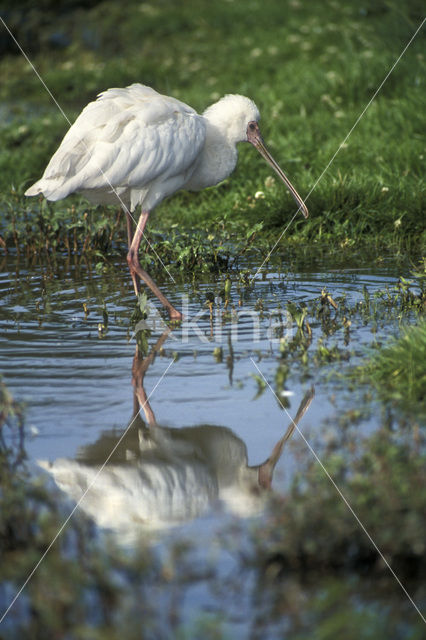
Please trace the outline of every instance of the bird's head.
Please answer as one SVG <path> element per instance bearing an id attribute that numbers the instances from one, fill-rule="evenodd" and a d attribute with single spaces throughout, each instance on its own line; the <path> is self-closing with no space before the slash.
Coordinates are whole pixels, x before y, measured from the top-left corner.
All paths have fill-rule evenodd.
<path id="1" fill-rule="evenodd" d="M 272 157 L 265 145 L 259 127 L 260 113 L 254 102 L 245 96 L 231 94 L 225 96 L 206 110 L 203 115 L 220 130 L 223 136 L 232 144 L 240 142 L 249 142 L 254 146 L 286 185 L 292 195 L 305 218 L 309 216 L 307 207 L 280 167 Z"/>
<path id="2" fill-rule="evenodd" d="M 229 94 L 225 96 L 205 110 L 203 114 L 209 121 L 217 127 L 230 143 L 235 144 L 239 142 L 247 141 L 246 129 L 249 121 L 260 121 L 260 114 L 254 102 L 248 98 L 240 95 Z"/>

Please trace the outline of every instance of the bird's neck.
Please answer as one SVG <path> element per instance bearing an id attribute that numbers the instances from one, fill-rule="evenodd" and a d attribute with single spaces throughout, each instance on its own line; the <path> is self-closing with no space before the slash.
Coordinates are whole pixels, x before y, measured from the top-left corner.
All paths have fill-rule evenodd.
<path id="1" fill-rule="evenodd" d="M 189 181 L 185 187 L 191 190 L 199 190 L 209 186 L 215 185 L 227 178 L 234 169 L 236 165 L 238 155 L 235 143 L 229 140 L 223 133 L 215 123 L 205 117 L 206 127 L 206 137 L 204 146 L 199 158 L 196 168 Z"/>

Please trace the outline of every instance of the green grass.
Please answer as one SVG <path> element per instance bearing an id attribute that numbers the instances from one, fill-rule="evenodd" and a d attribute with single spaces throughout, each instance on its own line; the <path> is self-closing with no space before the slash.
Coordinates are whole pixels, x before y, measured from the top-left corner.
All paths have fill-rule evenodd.
<path id="1" fill-rule="evenodd" d="M 386 402 L 392 402 L 401 407 L 410 413 L 426 416 L 426 320 L 420 320 L 418 325 L 404 328 L 398 338 L 391 339 L 389 343 L 372 355 L 363 366 L 356 370 L 362 381 L 371 383 L 377 390 L 382 399 Z"/>
<path id="2" fill-rule="evenodd" d="M 151 4 L 102 2 L 77 10 L 70 1 L 60 13 L 46 0 L 44 12 L 33 8 L 25 21 L 18 9 L 10 9 L 8 16 L 19 40 L 28 46 L 31 59 L 70 120 L 102 89 L 139 81 L 182 99 L 200 110 L 225 93 L 243 93 L 255 99 L 262 113 L 262 130 L 272 152 L 301 194 L 307 196 L 311 217 L 307 223 L 301 217 L 290 226 L 281 244 L 332 244 L 350 248 L 359 243 L 380 247 L 418 249 L 425 235 L 422 214 L 424 202 L 424 153 L 422 111 L 425 79 L 421 32 L 416 38 L 324 175 L 320 176 L 422 20 L 421 3 L 416 0 L 402 4 L 386 0 L 360 4 L 352 1 L 313 3 L 271 1 L 267 3 L 219 0 L 215 3 L 168 0 Z M 69 126 L 24 58 L 11 52 L 1 58 L 3 123 L 0 127 L 0 208 L 2 219 L 0 234 L 8 244 L 25 244 L 25 234 L 12 235 L 11 216 L 18 227 L 39 205 L 21 196 L 28 185 L 38 178 Z M 228 214 L 241 226 L 241 238 L 248 231 L 243 225 L 263 221 L 263 237 L 275 239 L 294 214 L 294 202 L 281 184 L 264 182 L 271 172 L 252 148 L 241 145 L 238 170 L 222 185 L 199 194 L 182 193 L 159 206 L 153 227 L 161 233 L 177 222 L 186 230 L 208 225 Z M 50 206 L 49 213 L 62 233 L 72 218 L 70 203 L 75 203 L 77 218 L 87 212 L 87 205 L 77 197 Z M 70 42 L 66 47 L 54 48 L 52 38 L 59 34 Z M 111 231 L 107 213 L 97 214 Z M 255 192 L 264 191 L 265 199 L 254 199 Z M 84 235 L 79 236 L 79 248 L 84 246 Z M 36 35 L 31 41 L 28 24 Z M 96 236 L 95 225 L 88 230 Z"/>

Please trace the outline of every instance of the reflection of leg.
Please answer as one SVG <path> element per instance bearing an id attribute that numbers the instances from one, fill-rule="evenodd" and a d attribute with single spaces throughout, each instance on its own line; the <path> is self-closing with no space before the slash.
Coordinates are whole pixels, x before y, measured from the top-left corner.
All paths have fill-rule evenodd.
<path id="1" fill-rule="evenodd" d="M 144 388 L 144 377 L 148 368 L 153 361 L 156 354 L 162 346 L 172 329 L 167 328 L 159 338 L 149 354 L 146 358 L 142 358 L 138 352 L 137 346 L 136 351 L 133 361 L 132 372 L 132 382 L 134 389 L 134 404 L 133 417 L 137 414 L 141 407 L 145 415 L 145 419 L 149 426 L 155 425 L 156 421 L 154 413 L 149 403 L 148 397 Z"/>
<path id="2" fill-rule="evenodd" d="M 139 356 L 137 348 L 136 353 L 134 357 L 132 369 L 132 382 L 134 389 L 134 416 L 141 409 L 143 410 L 147 424 L 151 426 L 156 424 L 155 416 L 149 403 L 148 398 L 143 385 L 144 376 L 151 361 L 150 356 L 144 359 Z"/>
<path id="3" fill-rule="evenodd" d="M 146 271 L 141 268 L 138 257 L 138 253 L 140 244 L 149 215 L 149 211 L 142 211 L 136 230 L 131 243 L 127 257 L 127 260 L 134 284 L 136 274 L 140 277 L 161 302 L 168 312 L 171 319 L 182 320 L 182 314 L 173 307 L 173 306 L 161 292 L 158 287 Z"/>

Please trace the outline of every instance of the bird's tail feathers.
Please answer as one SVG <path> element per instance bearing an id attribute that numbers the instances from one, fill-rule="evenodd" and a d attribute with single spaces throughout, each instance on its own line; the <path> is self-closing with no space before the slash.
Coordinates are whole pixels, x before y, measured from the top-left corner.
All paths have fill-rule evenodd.
<path id="1" fill-rule="evenodd" d="M 35 183 L 25 191 L 25 196 L 35 196 L 41 193 L 42 193 L 42 188 L 40 184 L 40 181 L 38 181 Z"/>
<path id="2" fill-rule="evenodd" d="M 56 181 L 50 180 L 52 181 L 41 179 L 35 183 L 25 191 L 25 196 L 34 196 L 42 194 L 50 201 L 56 201 L 61 199 L 67 196 L 70 191 L 67 187 L 62 184 L 58 185 Z"/>

